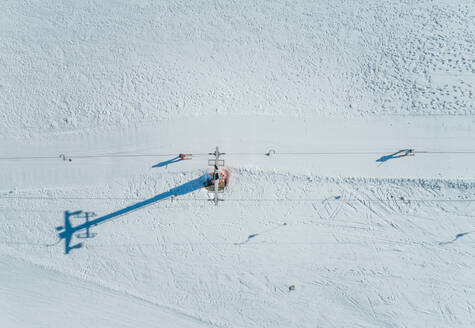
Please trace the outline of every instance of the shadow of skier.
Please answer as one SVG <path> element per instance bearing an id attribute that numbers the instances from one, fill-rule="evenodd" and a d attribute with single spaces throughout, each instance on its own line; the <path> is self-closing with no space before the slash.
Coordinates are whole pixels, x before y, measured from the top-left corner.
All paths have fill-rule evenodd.
<path id="1" fill-rule="evenodd" d="M 257 233 L 249 235 L 246 240 L 243 241 L 238 243 L 234 243 L 234 245 L 243 245 L 248 243 L 249 241 L 257 236 L 268 233 L 272 231 L 276 230 L 282 227 L 287 225 L 287 223 L 285 222 L 283 223 L 278 225 L 270 229 Z"/>
<path id="2" fill-rule="evenodd" d="M 385 162 L 392 159 L 395 159 L 408 156 L 414 156 L 415 152 L 414 153 L 414 149 L 403 149 L 391 154 L 383 156 L 376 160 L 376 162 L 380 162 L 381 164 L 379 165 L 381 165 Z"/>
<path id="3" fill-rule="evenodd" d="M 169 160 L 158 163 L 151 167 L 154 168 L 166 166 L 169 166 L 167 165 L 182 161 L 184 159 L 178 155 L 178 156 L 175 157 Z"/>
<path id="4" fill-rule="evenodd" d="M 468 232 L 460 233 L 456 235 L 454 239 L 449 241 L 443 242 L 439 242 L 439 245 L 445 245 L 453 243 L 459 239 L 460 238 L 464 236 L 472 233 L 475 232 L 475 231 L 470 231 Z"/>

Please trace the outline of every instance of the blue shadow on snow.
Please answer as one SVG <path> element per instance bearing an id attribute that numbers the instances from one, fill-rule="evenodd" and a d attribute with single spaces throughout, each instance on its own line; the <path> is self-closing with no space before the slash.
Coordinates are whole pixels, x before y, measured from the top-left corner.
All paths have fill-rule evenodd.
<path id="1" fill-rule="evenodd" d="M 395 153 L 383 156 L 376 160 L 376 162 L 380 162 L 383 163 L 389 160 L 409 156 L 407 155 L 412 155 L 414 154 L 414 150 L 412 149 L 405 149 L 395 152 Z"/>
<path id="2" fill-rule="evenodd" d="M 161 162 L 151 167 L 153 168 L 167 166 L 167 165 L 182 161 L 183 160 L 179 157 L 181 156 L 177 156 L 169 160 Z"/>
<path id="3" fill-rule="evenodd" d="M 468 232 L 460 233 L 456 235 L 454 239 L 449 241 L 443 242 L 439 242 L 439 245 L 445 245 L 453 243 L 459 239 L 460 238 L 464 236 L 472 233 L 475 232 L 475 231 L 470 231 Z"/>
<path id="4" fill-rule="evenodd" d="M 260 235 L 268 233 L 278 229 L 284 226 L 288 226 L 286 222 L 283 223 L 278 225 L 270 229 L 257 233 L 249 235 L 246 240 L 243 241 L 238 243 L 234 243 L 234 245 L 243 245 L 248 243 L 251 239 L 256 237 Z"/>

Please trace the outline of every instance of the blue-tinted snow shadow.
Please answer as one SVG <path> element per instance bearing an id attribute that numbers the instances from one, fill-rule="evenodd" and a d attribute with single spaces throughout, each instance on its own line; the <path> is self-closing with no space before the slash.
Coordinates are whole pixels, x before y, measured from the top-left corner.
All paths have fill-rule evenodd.
<path id="1" fill-rule="evenodd" d="M 395 152 L 395 153 L 383 156 L 376 160 L 376 162 L 380 162 L 383 163 L 389 160 L 408 156 L 409 155 L 413 154 L 414 149 L 405 149 Z"/>
<path id="2" fill-rule="evenodd" d="M 90 234 L 89 228 L 126 214 L 153 204 L 159 201 L 169 198 L 187 194 L 202 188 L 208 185 L 210 180 L 210 175 L 207 173 L 198 178 L 153 197 L 116 211 L 102 216 L 92 220 L 89 220 L 88 212 L 78 211 L 73 212 L 65 211 L 64 214 L 64 226 L 57 227 L 56 230 L 61 231 L 58 235 L 60 240 L 65 239 L 65 254 L 69 254 L 72 249 L 83 247 L 81 242 L 71 246 L 72 237 L 79 231 L 85 231 L 82 238 L 89 238 L 95 236 Z M 71 217 L 86 217 L 86 222 L 76 226 L 72 226 L 71 221 Z"/>
<path id="3" fill-rule="evenodd" d="M 475 232 L 475 231 L 470 231 L 468 232 L 460 233 L 455 236 L 455 238 L 449 241 L 443 242 L 439 242 L 439 245 L 445 245 L 453 243 L 459 239 L 460 238 L 464 236 L 472 233 Z"/>
<path id="4" fill-rule="evenodd" d="M 260 235 L 262 235 L 270 232 L 280 228 L 287 225 L 287 223 L 285 222 L 283 223 L 278 225 L 270 229 L 257 233 L 249 235 L 246 240 L 243 241 L 238 243 L 234 243 L 234 245 L 242 245 L 246 244 L 252 239 Z"/>
<path id="5" fill-rule="evenodd" d="M 385 163 L 386 162 L 392 159 L 395 159 L 408 156 L 413 156 L 414 154 L 414 149 L 402 149 L 392 154 L 386 155 L 383 156 L 375 161 L 380 163 L 378 166 L 378 167 Z"/>
<path id="6" fill-rule="evenodd" d="M 158 163 L 151 167 L 154 168 L 166 166 L 170 164 L 171 164 L 182 161 L 183 160 L 179 157 L 181 156 L 177 156 L 169 160 Z"/>

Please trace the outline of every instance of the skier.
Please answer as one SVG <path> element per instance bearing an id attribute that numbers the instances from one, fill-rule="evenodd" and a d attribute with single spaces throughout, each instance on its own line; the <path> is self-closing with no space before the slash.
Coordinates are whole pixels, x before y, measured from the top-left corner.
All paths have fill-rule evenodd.
<path id="1" fill-rule="evenodd" d="M 401 157 L 402 156 L 414 156 L 415 154 L 415 153 L 414 149 L 404 149 L 399 151 L 399 153 L 402 153 Z"/>
<path id="2" fill-rule="evenodd" d="M 188 154 L 180 153 L 179 156 L 180 160 L 188 160 L 192 159 L 191 156 L 192 158 L 192 154 Z"/>
<path id="3" fill-rule="evenodd" d="M 161 167 L 165 166 L 166 167 L 170 164 L 171 164 L 185 160 L 191 160 L 192 158 L 192 154 L 179 153 L 176 157 L 175 157 L 169 160 L 161 162 L 153 166 L 153 168 L 157 167 Z"/>

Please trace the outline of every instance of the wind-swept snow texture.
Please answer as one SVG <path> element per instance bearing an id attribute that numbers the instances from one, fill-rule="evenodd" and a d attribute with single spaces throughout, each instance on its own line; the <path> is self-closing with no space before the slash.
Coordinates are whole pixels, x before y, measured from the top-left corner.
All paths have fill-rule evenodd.
<path id="1" fill-rule="evenodd" d="M 356 116 L 372 114 L 405 115 L 474 114 L 473 99 L 474 71 L 474 1 L 236 1 L 42 1 L 24 2 L 2 1 L 0 81 L 1 131 L 22 135 L 33 129 L 61 131 L 88 127 L 125 126 L 138 122 L 208 114 L 285 115 L 300 116 L 329 115 Z"/>
<path id="2" fill-rule="evenodd" d="M 0 327 L 475 327 L 475 112 L 473 98 L 474 70 L 475 4 L 471 1 L 15 1 L 0 2 L 0 280 Z M 209 171 L 207 154 L 219 145 L 232 178 L 220 204 L 214 207 L 201 185 Z M 194 153 L 191 161 L 176 161 L 178 153 Z M 397 156 L 405 149 L 415 149 L 415 156 Z"/>

